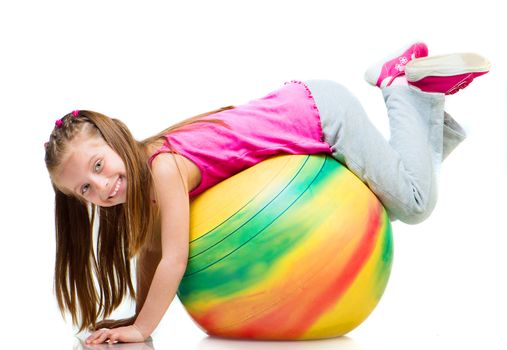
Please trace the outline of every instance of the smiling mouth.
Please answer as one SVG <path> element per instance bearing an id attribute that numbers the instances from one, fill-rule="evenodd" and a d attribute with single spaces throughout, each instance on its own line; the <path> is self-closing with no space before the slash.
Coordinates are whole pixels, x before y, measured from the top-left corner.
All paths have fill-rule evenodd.
<path id="1" fill-rule="evenodd" d="M 108 198 L 109 199 L 113 198 L 117 193 L 121 185 L 122 181 L 122 177 L 120 176 L 117 181 L 116 184 L 115 189 L 114 187 L 113 191 Z"/>

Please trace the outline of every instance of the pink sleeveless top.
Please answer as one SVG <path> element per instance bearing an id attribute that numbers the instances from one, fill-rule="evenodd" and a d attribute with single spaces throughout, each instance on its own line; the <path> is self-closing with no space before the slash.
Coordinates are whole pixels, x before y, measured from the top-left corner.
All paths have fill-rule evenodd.
<path id="1" fill-rule="evenodd" d="M 282 153 L 297 154 L 332 153 L 330 146 L 324 141 L 319 112 L 309 89 L 302 81 L 286 82 L 283 87 L 270 93 L 264 97 L 250 101 L 246 104 L 203 117 L 203 119 L 219 119 L 224 121 L 229 127 L 213 123 L 198 123 L 185 126 L 172 133 L 165 135 L 166 139 L 178 153 L 194 162 L 201 172 L 201 182 L 188 195 L 192 197 L 223 180 L 271 156 Z M 149 165 L 159 153 L 170 151 L 166 143 L 149 158 Z"/>

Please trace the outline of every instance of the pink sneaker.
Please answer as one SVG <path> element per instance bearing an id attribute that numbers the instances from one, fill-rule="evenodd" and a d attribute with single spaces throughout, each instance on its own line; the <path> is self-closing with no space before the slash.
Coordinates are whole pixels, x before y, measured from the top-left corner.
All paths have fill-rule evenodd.
<path id="1" fill-rule="evenodd" d="M 391 84 L 395 78 L 404 74 L 406 64 L 415 58 L 424 57 L 428 55 L 428 49 L 425 43 L 419 42 L 413 44 L 406 50 L 398 54 L 391 56 L 392 58 L 380 62 L 369 68 L 365 73 L 365 80 L 372 85 L 377 86 L 382 88 L 391 85 Z"/>
<path id="2" fill-rule="evenodd" d="M 416 59 L 406 65 L 406 77 L 409 84 L 414 86 L 425 92 L 436 92 L 443 93 L 447 95 L 453 94 L 469 85 L 476 77 L 486 74 L 490 68 L 490 62 L 482 56 L 472 53 L 455 53 L 457 54 L 443 55 Z"/>

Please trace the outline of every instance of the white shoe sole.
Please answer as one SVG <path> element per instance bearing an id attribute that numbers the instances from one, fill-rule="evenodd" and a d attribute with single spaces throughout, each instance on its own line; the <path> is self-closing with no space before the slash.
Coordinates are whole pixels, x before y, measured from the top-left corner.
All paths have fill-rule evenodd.
<path id="1" fill-rule="evenodd" d="M 456 53 L 454 54 L 425 57 L 412 60 L 405 66 L 405 74 L 408 81 L 415 82 L 420 80 L 428 76 L 450 76 L 474 72 L 488 72 L 491 65 L 487 59 L 475 53 Z"/>

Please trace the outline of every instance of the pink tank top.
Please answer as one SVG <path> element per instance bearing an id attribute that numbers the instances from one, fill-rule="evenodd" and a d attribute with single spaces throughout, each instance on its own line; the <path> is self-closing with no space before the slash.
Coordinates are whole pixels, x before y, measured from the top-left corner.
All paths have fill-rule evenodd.
<path id="1" fill-rule="evenodd" d="M 246 104 L 203 117 L 202 119 L 219 119 L 228 124 L 230 128 L 214 123 L 199 123 L 181 127 L 178 132 L 167 134 L 166 139 L 178 153 L 194 162 L 201 172 L 201 182 L 188 195 L 192 197 L 223 180 L 271 156 L 282 153 L 297 154 L 332 153 L 330 146 L 324 141 L 319 112 L 308 87 L 301 81 L 286 82 L 283 87 L 270 93 L 264 97 L 250 101 Z M 166 143 L 149 158 L 149 165 L 159 153 L 170 151 Z"/>

